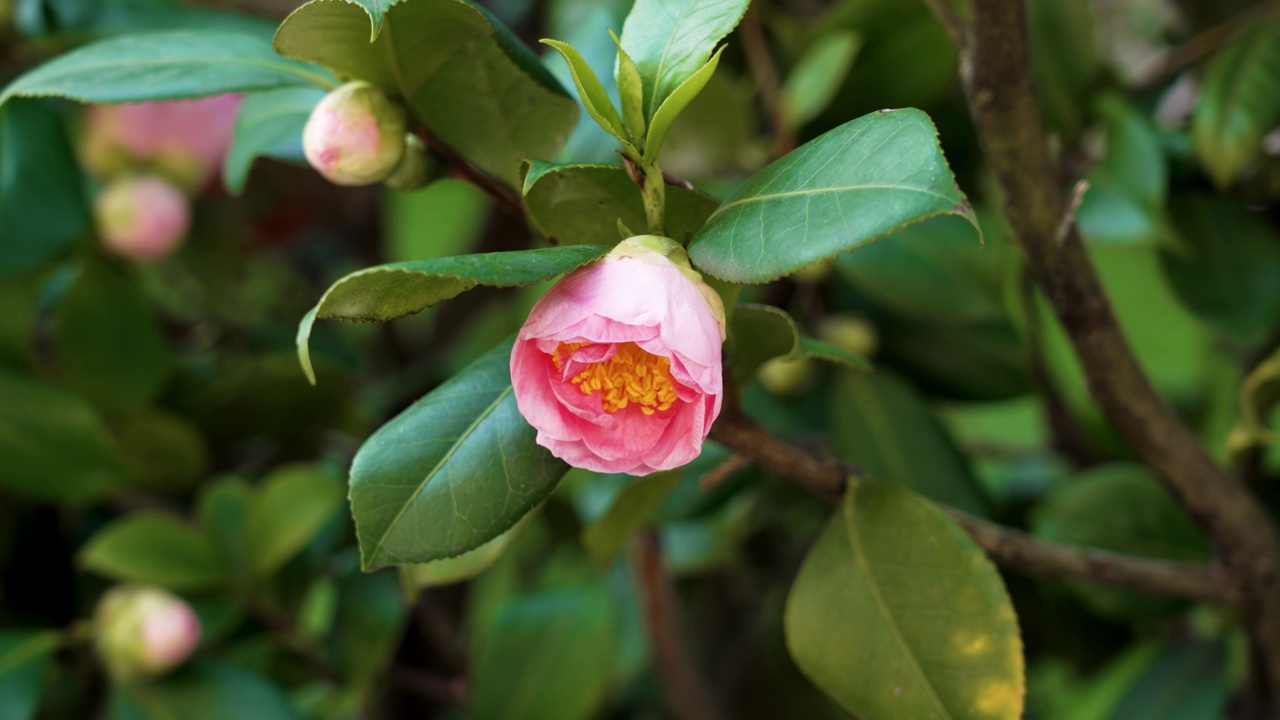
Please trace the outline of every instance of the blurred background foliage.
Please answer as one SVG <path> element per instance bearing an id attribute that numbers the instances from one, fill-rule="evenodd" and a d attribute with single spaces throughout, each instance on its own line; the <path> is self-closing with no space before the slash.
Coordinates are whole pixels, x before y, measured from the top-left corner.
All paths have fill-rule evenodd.
<path id="1" fill-rule="evenodd" d="M 267 160 L 233 149 L 225 179 L 200 192 L 188 241 L 173 257 L 143 265 L 105 255 L 90 224 L 89 202 L 101 183 L 80 166 L 83 107 L 55 100 L 22 100 L 0 108 L 0 717 L 9 718 L 614 718 L 664 716 L 663 692 L 647 651 L 626 546 L 645 526 L 657 529 L 676 580 L 686 636 L 728 718 L 842 717 L 792 666 L 781 635 L 784 595 L 829 512 L 825 506 L 713 445 L 688 469 L 633 482 L 574 470 L 538 512 L 483 549 L 447 561 L 362 574 L 342 480 L 356 447 L 381 423 L 519 327 L 542 289 L 481 290 L 387 325 L 324 324 L 315 330 L 311 354 L 323 382 L 310 388 L 293 357 L 296 323 L 333 279 L 370 264 L 537 246 L 542 241 L 473 186 L 444 174 L 420 192 L 335 188 L 299 164 L 295 137 L 306 112 L 284 123 Z M 943 30 L 918 0 L 757 0 L 707 88 L 669 134 L 663 168 L 717 197 L 783 152 L 846 120 L 884 107 L 921 107 L 935 120 L 946 155 L 983 221 L 986 245 L 976 247 L 954 220 L 939 219 L 787 279 L 745 289 L 742 299 L 786 308 L 808 332 L 873 358 L 871 376 L 801 362 L 769 364 L 745 391 L 745 408 L 765 426 L 801 445 L 847 458 L 929 497 L 1056 540 L 1157 558 L 1207 561 L 1206 541 L 1127 450 L 1096 408 L 1061 329 L 1020 270 L 959 89 L 957 55 Z M 1274 507 L 1280 462 L 1270 434 L 1280 323 L 1280 8 L 1271 0 L 1029 0 L 1033 68 L 1059 162 L 1084 179 L 1077 219 L 1124 328 L 1145 370 L 1218 458 L 1234 462 Z M 1029 684 L 1026 717 L 1047 720 L 1215 720 L 1227 713 L 1245 663 L 1238 619 L 1213 608 L 1006 574 L 1025 642 Z M 224 27 L 269 35 L 292 0 L 0 0 L 0 83 L 89 39 L 148 29 Z M 108 683 L 78 631 L 104 589 L 119 581 L 160 585 L 191 603 L 205 629 L 196 660 L 164 682 L 127 686 Z M 483 3 L 528 42 L 551 36 L 575 45 L 594 68 L 611 68 L 628 0 L 491 0 Z M 612 140 L 583 113 L 559 160 L 620 165 Z M 546 58 L 547 68 L 570 88 L 565 64 Z"/>

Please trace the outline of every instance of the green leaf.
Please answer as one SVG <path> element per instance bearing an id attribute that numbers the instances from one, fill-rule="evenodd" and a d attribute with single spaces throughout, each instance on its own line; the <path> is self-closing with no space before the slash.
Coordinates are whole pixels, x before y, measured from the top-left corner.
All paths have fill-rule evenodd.
<path id="1" fill-rule="evenodd" d="M 158 681 L 112 686 L 109 720 L 229 720 L 303 720 L 303 716 L 295 709 L 281 689 L 269 680 L 255 673 L 233 665 L 209 660 L 197 660 L 189 663 L 176 673 Z"/>
<path id="2" fill-rule="evenodd" d="M 553 40 L 545 39 L 540 41 L 558 51 L 568 65 L 582 104 L 589 114 L 600 126 L 624 143 L 629 143 L 630 135 L 621 118 L 612 103 L 605 88 L 581 54 L 569 44 Z"/>
<path id="3" fill-rule="evenodd" d="M 607 594 L 588 588 L 564 588 L 520 596 L 507 603 L 496 617 L 476 660 L 470 716 L 474 720 L 493 720 L 501 718 L 523 718 L 527 720 L 584 720 L 594 716 L 604 700 L 614 662 L 616 642 L 612 609 Z"/>
<path id="4" fill-rule="evenodd" d="M 315 67 L 278 56 L 264 39 L 251 34 L 217 30 L 181 30 L 128 35 L 94 42 L 57 57 L 18 78 L 0 94 L 0 104 L 15 96 L 56 96 L 89 103 L 110 103 L 189 98 L 225 93 L 303 85 L 333 86 L 332 77 Z"/>
<path id="5" fill-rule="evenodd" d="M 81 270 L 54 310 L 52 332 L 58 367 L 65 384 L 108 413 L 134 410 L 153 399 L 166 381 L 172 368 L 172 357 L 156 320 L 135 280 L 107 263 L 91 261 Z"/>
<path id="6" fill-rule="evenodd" d="M 0 444 L 0 487 L 28 496 L 59 502 L 89 502 L 122 483 L 125 471 L 122 458 L 97 415 L 81 398 L 63 389 L 23 376 L 0 371 Z"/>
<path id="7" fill-rule="evenodd" d="M 1033 527 L 1037 535 L 1055 542 L 1171 561 L 1200 562 L 1212 558 L 1209 546 L 1190 519 L 1153 477 L 1142 466 L 1117 464 L 1090 470 L 1047 498 L 1033 518 Z M 1083 583 L 1072 583 L 1071 588 L 1097 612 L 1106 616 L 1123 618 L 1144 617 L 1178 608 L 1177 603 L 1160 599 L 1140 597 Z"/>
<path id="8" fill-rule="evenodd" d="M 174 517 L 158 513 L 138 513 L 116 520 L 95 534 L 80 552 L 80 562 L 87 569 L 116 580 L 156 585 L 178 591 L 209 589 L 223 584 L 228 578 L 228 569 L 213 542 L 201 530 Z"/>
<path id="9" fill-rule="evenodd" d="M 645 228 L 646 222 L 640 191 L 622 168 L 600 165 L 556 165 L 538 162 L 532 164 L 526 176 L 523 190 L 525 206 L 532 224 L 549 240 L 560 245 L 600 245 L 612 247 L 620 239 L 614 229 L 619 221 L 630 228 Z M 684 242 L 700 229 L 716 208 L 715 200 L 703 194 L 677 186 L 668 186 L 666 190 L 667 210 L 667 231 L 673 239 Z"/>
<path id="10" fill-rule="evenodd" d="M 1191 131 L 1194 151 L 1218 186 L 1228 185 L 1259 155 L 1262 137 L 1280 117 L 1280 18 L 1254 24 L 1248 33 L 1218 53 L 1210 63 L 1192 116 Z"/>
<path id="11" fill-rule="evenodd" d="M 35 718 L 44 686 L 45 669 L 52 654 L 62 643 L 62 634 L 56 631 L 0 631 L 0 720 L 31 720 Z"/>
<path id="12" fill-rule="evenodd" d="M 858 370 L 870 370 L 870 365 L 866 360 L 828 343 L 802 335 L 794 320 L 784 311 L 772 306 L 753 304 L 741 304 L 736 307 L 730 320 L 730 340 L 729 353 L 732 363 L 732 371 L 737 387 L 744 388 L 764 363 L 775 358 L 797 360 L 810 357 L 825 360 Z"/>
<path id="13" fill-rule="evenodd" d="M 1110 717 L 1114 720 L 1197 720 L 1221 717 L 1225 709 L 1230 688 L 1227 675 L 1228 661 L 1225 646 L 1220 642 L 1193 642 L 1167 648 L 1157 656 L 1121 700 Z"/>
<path id="14" fill-rule="evenodd" d="M 1031 67 L 1047 125 L 1068 137 L 1075 137 L 1084 125 L 1088 96 L 1099 67 L 1095 38 L 1097 33 L 1091 5 L 1073 0 L 1032 0 L 1026 4 Z"/>
<path id="15" fill-rule="evenodd" d="M 509 367 L 512 341 L 503 343 L 380 428 L 358 451 L 351 470 L 351 499 L 364 568 L 369 569 L 391 564 L 418 563 L 455 556 L 480 546 L 505 532 L 551 493 L 567 467 L 534 441 L 536 434 L 520 414 L 511 390 Z"/>
<path id="16" fill-rule="evenodd" d="M 906 489 L 890 484 L 860 483 L 850 487 L 834 518 L 810 551 L 788 596 L 785 618 L 787 645 L 801 670 L 852 714 L 866 718 L 936 718 L 940 720 L 1015 720 L 1022 717 L 1024 693 L 1022 646 L 1014 610 L 995 568 L 968 535 L 938 509 Z"/>
<path id="17" fill-rule="evenodd" d="M 88 212 L 82 188 L 83 180 L 60 117 L 39 102 L 12 102 L 0 108 L 0 279 L 19 275 L 55 257 L 69 246 L 84 230 L 88 222 Z"/>
<path id="18" fill-rule="evenodd" d="M 644 146 L 644 162 L 649 163 L 657 158 L 668 132 L 679 116 L 706 86 L 714 74 L 723 51 L 723 47 L 712 56 L 708 62 L 682 83 L 664 100 L 651 119 Z"/>
<path id="19" fill-rule="evenodd" d="M 404 634 L 407 610 L 403 595 L 394 573 L 390 572 L 369 573 L 357 573 L 342 579 L 339 585 L 339 600 L 334 626 L 334 655 L 346 676 L 359 688 L 366 689 L 385 678 L 387 667 L 394 658 Z"/>
<path id="20" fill-rule="evenodd" d="M 301 138 L 303 129 L 313 109 L 326 93 L 318 88 L 303 87 L 282 89 L 251 94 L 245 98 L 237 118 L 233 144 L 225 159 L 222 177 L 229 192 L 238 196 L 243 190 L 254 159 L 262 156 L 296 161 L 302 159 Z"/>
<path id="21" fill-rule="evenodd" d="M 742 283 L 762 283 L 871 242 L 910 224 L 939 215 L 958 215 L 972 223 L 978 236 L 976 218 L 943 157 L 933 125 L 922 111 L 908 109 L 873 113 L 835 128 L 759 171 L 729 196 L 690 244 L 689 254 L 697 266 L 719 279 Z"/>
<path id="22" fill-rule="evenodd" d="M 825 110 L 840 89 L 857 54 L 861 43 L 858 35 L 848 30 L 836 29 L 819 37 L 800 57 L 788 75 L 781 89 L 780 110 L 784 124 L 791 128 L 799 128 L 814 119 Z"/>
<path id="23" fill-rule="evenodd" d="M 455 56 L 429 79 L 412 99 L 413 106 L 434 134 L 483 170 L 515 189 L 521 187 L 521 166 L 528 159 L 553 160 L 576 124 L 577 104 L 549 76 L 544 80 L 532 75 L 515 59 L 488 38 L 471 42 L 459 49 Z"/>
<path id="24" fill-rule="evenodd" d="M 987 504 L 968 465 L 939 421 L 912 388 L 882 368 L 871 374 L 841 371 L 836 378 L 829 407 L 831 431 L 836 455 L 863 468 L 872 478 L 904 485 L 938 502 L 978 515 L 987 515 Z"/>
<path id="25" fill-rule="evenodd" d="M 237 573 L 243 569 L 247 571 L 249 549 L 246 545 L 244 529 L 251 506 L 254 500 L 254 489 L 240 477 L 228 476 L 216 480 L 203 487 L 196 506 L 196 515 L 200 527 L 213 541 L 229 565 L 236 569 Z"/>
<path id="26" fill-rule="evenodd" d="M 464 45 L 474 39 L 493 35 L 485 16 L 476 8 L 458 0 L 405 0 L 393 4 L 378 1 L 357 3 L 340 0 L 315 0 L 301 6 L 286 18 L 276 33 L 273 46 L 281 55 L 323 65 L 344 76 L 369 82 L 410 100 L 424 82 Z"/>
<path id="27" fill-rule="evenodd" d="M 457 556 L 424 563 L 402 566 L 402 578 L 415 592 L 425 588 L 454 584 L 470 579 L 478 575 L 495 563 L 505 551 L 524 531 L 531 519 L 536 516 L 536 512 L 530 512 L 514 526 L 497 537 L 474 549 Z"/>
<path id="28" fill-rule="evenodd" d="M 1280 315 L 1280 235 L 1266 219 L 1227 199 L 1205 194 L 1195 193 L 1178 197 L 1169 206 L 1180 240 L 1160 247 L 1161 262 L 1173 290 L 1190 310 L 1225 333 L 1247 344 L 1257 343 L 1273 328 Z"/>
<path id="29" fill-rule="evenodd" d="M 201 431 L 184 417 L 158 408 L 146 408 L 129 416 L 119 428 L 117 439 L 125 455 L 134 484 L 155 492 L 172 493 L 190 490 L 203 476 L 209 465 L 209 450 Z"/>
<path id="30" fill-rule="evenodd" d="M 644 138 L 648 124 L 644 109 L 644 98 L 643 81 L 638 67 L 622 46 L 620 39 L 610 29 L 610 35 L 617 47 L 617 56 L 615 70 L 615 81 L 620 99 L 624 124 L 632 138 L 640 139 Z"/>
<path id="31" fill-rule="evenodd" d="M 623 26 L 620 45 L 638 66 L 644 85 L 644 108 L 646 117 L 653 118 L 667 98 L 707 63 L 716 44 L 731 32 L 745 13 L 750 0 L 637 0 Z"/>
<path id="32" fill-rule="evenodd" d="M 1098 103 L 1098 111 L 1105 128 L 1105 151 L 1099 163 L 1088 175 L 1089 188 L 1083 197 L 1077 215 L 1077 221 L 1085 238 L 1091 242 L 1154 243 L 1161 240 L 1166 231 L 1165 211 L 1168 181 L 1168 162 L 1156 129 L 1149 120 L 1118 96 L 1107 96 Z"/>
<path id="33" fill-rule="evenodd" d="M 632 537 L 649 521 L 653 514 L 675 488 L 684 474 L 684 470 L 672 470 L 629 479 L 602 516 L 582 529 L 581 541 L 593 560 L 607 573 Z"/>
<path id="34" fill-rule="evenodd" d="M 314 320 L 332 318 L 353 321 L 386 321 L 415 313 L 480 285 L 499 287 L 516 287 L 534 284 L 571 271 L 603 256 L 609 248 L 580 246 L 467 255 L 403 262 L 369 268 L 348 275 L 331 285 L 314 308 L 300 322 L 297 337 L 299 359 L 309 380 L 314 384 L 315 380 L 309 356 L 309 337 Z"/>
<path id="35" fill-rule="evenodd" d="M 321 465 L 296 465 L 275 470 L 254 493 L 245 522 L 245 547 L 249 549 L 251 569 L 256 576 L 265 578 L 271 575 L 301 550 L 334 516 L 344 504 L 343 485 Z"/>

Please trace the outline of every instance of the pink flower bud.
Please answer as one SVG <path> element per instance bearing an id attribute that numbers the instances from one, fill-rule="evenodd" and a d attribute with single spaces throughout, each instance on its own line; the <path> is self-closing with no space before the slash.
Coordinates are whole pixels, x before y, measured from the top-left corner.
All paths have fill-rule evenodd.
<path id="1" fill-rule="evenodd" d="M 350 82 L 328 94 L 314 109 L 305 127 L 303 135 L 303 149 L 308 162 L 327 179 L 338 185 L 366 185 L 384 180 L 395 170 L 405 151 L 407 116 L 403 108 L 374 86 L 363 82 Z"/>
<path id="2" fill-rule="evenodd" d="M 127 682 L 161 675 L 183 663 L 191 655 L 198 643 L 201 631 L 199 621 L 188 604 L 168 591 L 153 587 L 121 586 L 109 590 L 98 603 L 94 619 L 96 649 L 110 675 L 120 681 Z"/>
<path id="3" fill-rule="evenodd" d="M 101 177 L 107 177 L 133 166 L 145 166 L 158 171 L 192 191 L 198 190 L 216 176 L 231 146 L 237 115 L 242 102 L 241 95 L 230 94 L 192 100 L 94 106 L 90 108 L 83 143 L 83 160 L 90 171 Z"/>
<path id="4" fill-rule="evenodd" d="M 154 177 L 125 177 L 111 182 L 99 193 L 94 203 L 94 213 L 99 233 L 105 246 L 116 254 L 138 260 L 155 260 L 172 252 L 184 237 L 190 225 L 190 211 L 188 199 L 180 190 L 167 182 Z"/>
<path id="5" fill-rule="evenodd" d="M 574 271 L 557 283 L 534 307 L 516 340 L 511 359 L 512 385 L 520 412 L 537 431 L 537 442 L 571 465 L 599 472 L 641 475 L 682 466 L 698 456 L 722 402 L 721 348 L 724 337 L 724 310 L 719 298 L 690 266 L 683 249 L 668 238 L 641 235 L 623 242 L 601 261 Z"/>

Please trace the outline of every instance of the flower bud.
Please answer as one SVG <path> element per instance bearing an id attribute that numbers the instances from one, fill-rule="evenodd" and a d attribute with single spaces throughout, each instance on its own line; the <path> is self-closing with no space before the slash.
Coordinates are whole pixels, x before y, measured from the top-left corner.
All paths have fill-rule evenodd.
<path id="1" fill-rule="evenodd" d="M 178 188 L 160 178 L 144 177 L 123 177 L 112 181 L 99 193 L 94 203 L 94 214 L 99 233 L 105 246 L 115 254 L 138 260 L 156 260 L 171 253 L 185 236 L 190 224 L 190 211 L 188 199 Z"/>
<path id="2" fill-rule="evenodd" d="M 879 347 L 879 337 L 874 325 L 864 319 L 853 315 L 842 314 L 825 317 L 817 329 L 817 337 L 860 357 L 869 358 L 874 356 Z"/>
<path id="3" fill-rule="evenodd" d="M 429 179 L 429 164 L 425 145 L 421 139 L 412 133 L 407 133 L 405 139 L 405 151 L 400 162 L 390 176 L 386 179 L 385 184 L 391 189 L 403 191 L 415 190 L 425 186 Z"/>
<path id="4" fill-rule="evenodd" d="M 303 135 L 303 149 L 308 162 L 327 179 L 338 185 L 364 185 L 384 180 L 394 171 L 404 155 L 408 120 L 405 110 L 376 87 L 364 82 L 350 82 L 329 93 L 314 109 L 305 127 Z"/>
<path id="5" fill-rule="evenodd" d="M 81 147 L 82 160 L 91 173 L 105 179 L 133 167 L 157 172 L 191 192 L 199 190 L 218 173 L 231 146 L 237 117 L 243 98 L 237 94 L 226 94 L 193 100 L 134 103 L 92 106 L 89 110 Z"/>
<path id="6" fill-rule="evenodd" d="M 201 630 L 199 622 L 189 605 L 180 598 L 163 589 L 143 586 L 118 586 L 108 591 L 99 601 L 94 618 L 94 641 L 97 652 L 108 672 L 116 681 L 127 682 L 159 676 L 180 665 L 191 655 L 198 643 Z"/>
<path id="7" fill-rule="evenodd" d="M 517 337 L 510 360 L 513 389 L 519 411 L 537 431 L 536 442 L 571 465 L 599 472 L 641 475 L 682 466 L 697 457 L 723 402 L 721 348 L 724 337 L 724 309 L 719 297 L 690 266 L 684 250 L 671 239 L 641 235 L 622 242 L 603 259 L 572 272 L 557 283 L 535 305 Z"/>
<path id="8" fill-rule="evenodd" d="M 808 358 L 789 359 L 785 358 L 773 358 L 760 367 L 758 378 L 762 387 L 773 396 L 786 397 L 799 395 L 811 386 L 816 376 L 816 368 L 813 361 Z"/>

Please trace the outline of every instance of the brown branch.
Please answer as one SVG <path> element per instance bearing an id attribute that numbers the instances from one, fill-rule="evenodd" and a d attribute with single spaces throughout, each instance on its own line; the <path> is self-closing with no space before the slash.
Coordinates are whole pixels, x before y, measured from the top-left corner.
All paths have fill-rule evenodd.
<path id="1" fill-rule="evenodd" d="M 473 184 L 491 197 L 504 212 L 523 221 L 525 220 L 524 208 L 520 199 L 513 191 L 476 168 L 459 153 L 424 128 L 419 127 L 416 133 L 433 153 L 448 167 L 452 176 Z"/>
<path id="2" fill-rule="evenodd" d="M 1059 545 L 948 508 L 946 512 L 971 534 L 980 547 L 998 564 L 1030 575 L 1062 580 L 1077 579 L 1148 594 L 1172 596 L 1230 605 L 1240 602 L 1239 591 L 1207 566 L 1142 559 L 1104 551 Z M 837 503 L 848 482 L 856 482 L 857 471 L 832 461 L 819 459 L 762 429 L 747 417 L 731 411 L 722 414 L 712 429 L 711 438 L 733 449 L 777 474 L 798 484 L 824 501 Z"/>
<path id="3" fill-rule="evenodd" d="M 1044 126 L 1029 69 L 1025 9 L 1023 0 L 972 0 L 973 15 L 962 63 L 962 78 L 971 113 L 987 161 L 1002 192 L 1006 216 L 1024 252 L 1029 271 L 1048 299 L 1072 342 L 1095 400 L 1138 457 L 1151 468 L 1209 537 L 1233 581 L 1245 590 L 1245 609 L 1250 613 L 1252 640 L 1265 648 L 1268 685 L 1280 690 L 1280 588 L 1275 581 L 1280 562 L 1280 546 L 1268 515 L 1239 479 L 1222 471 L 1201 447 L 1199 441 L 1151 385 L 1128 346 L 1075 225 L 1071 225 L 1061 243 L 1059 222 L 1065 211 L 1064 195 L 1048 150 Z"/>
<path id="4" fill-rule="evenodd" d="M 651 530 L 639 534 L 634 543 L 631 555 L 631 565 L 650 649 L 674 714 L 680 720 L 715 720 L 721 716 L 703 679 L 688 653 L 680 626 L 675 594 L 666 570 L 659 537 L 655 531 Z"/>
<path id="5" fill-rule="evenodd" d="M 1258 5 L 1251 7 L 1219 24 L 1196 35 L 1163 53 L 1149 64 L 1130 84 L 1133 90 L 1143 92 L 1155 89 L 1197 63 L 1217 52 L 1247 30 L 1270 15 L 1280 13 L 1280 0 L 1269 0 Z"/>
<path id="6" fill-rule="evenodd" d="M 458 705 L 465 702 L 467 694 L 467 684 L 464 678 L 443 676 L 402 665 L 393 665 L 388 671 L 388 678 L 391 683 L 419 697 L 447 705 Z"/>
<path id="7" fill-rule="evenodd" d="M 757 5 L 752 2 L 744 16 L 740 26 L 742 45 L 749 69 L 760 90 L 762 107 L 774 132 L 774 157 L 781 157 L 796 147 L 796 128 L 792 127 L 782 108 L 781 84 L 776 66 L 770 53 L 760 20 Z"/>

